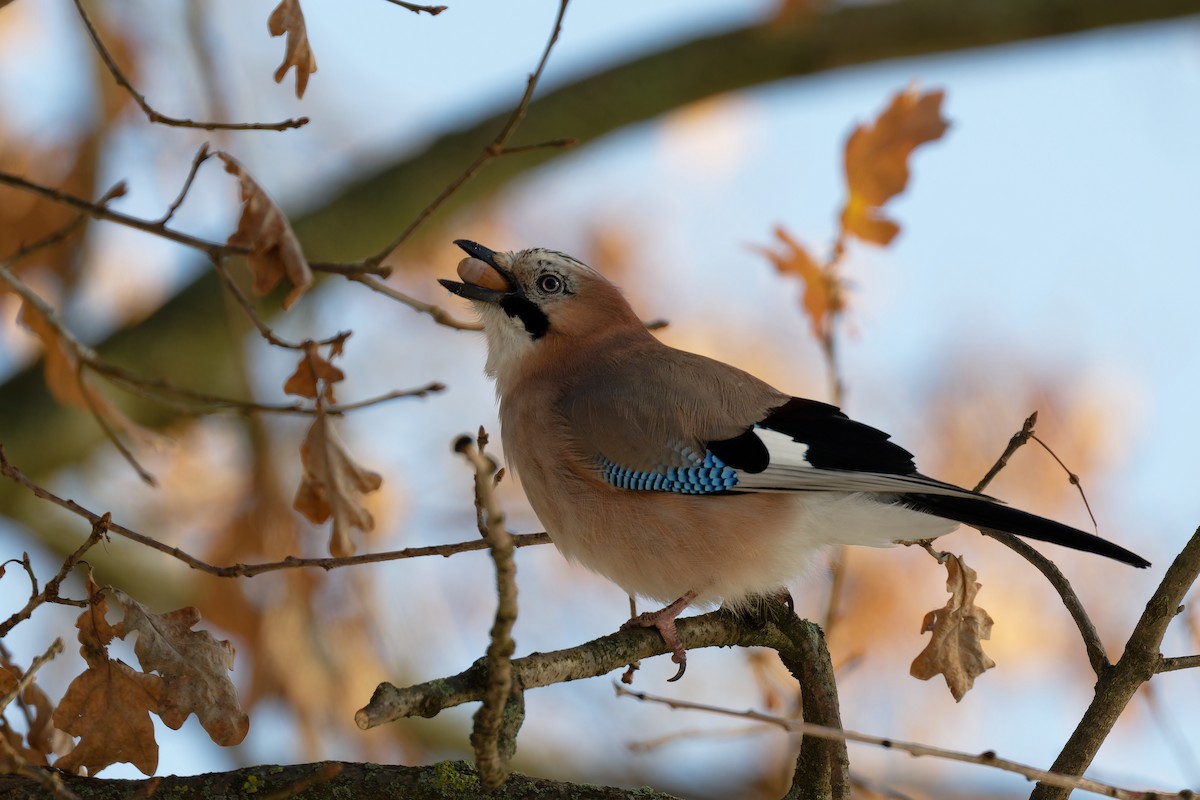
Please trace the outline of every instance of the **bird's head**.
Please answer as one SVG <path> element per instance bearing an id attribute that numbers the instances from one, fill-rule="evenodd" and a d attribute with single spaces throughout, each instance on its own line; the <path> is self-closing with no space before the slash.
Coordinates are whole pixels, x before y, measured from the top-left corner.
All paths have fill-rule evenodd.
<path id="1" fill-rule="evenodd" d="M 462 282 L 438 280 L 450 292 L 469 299 L 480 312 L 489 348 L 488 372 L 496 376 L 532 354 L 564 358 L 570 348 L 577 348 L 615 333 L 631 330 L 645 331 L 640 320 L 614 285 L 587 265 L 566 254 L 541 248 L 499 253 L 469 240 L 458 240 L 454 243 L 467 253 L 456 269 Z"/>

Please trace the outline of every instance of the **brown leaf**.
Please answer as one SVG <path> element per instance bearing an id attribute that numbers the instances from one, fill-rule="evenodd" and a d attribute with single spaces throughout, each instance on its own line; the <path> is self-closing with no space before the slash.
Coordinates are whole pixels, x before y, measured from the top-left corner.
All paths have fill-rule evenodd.
<path id="1" fill-rule="evenodd" d="M 32 710 L 32 717 L 26 737 L 28 742 L 28 750 L 37 754 L 37 758 L 32 758 L 26 752 L 26 758 L 41 764 L 48 764 L 47 755 L 68 752 L 73 743 L 69 737 L 53 725 L 54 704 L 42 689 L 35 683 L 31 683 L 23 690 L 21 700 L 27 708 Z"/>
<path id="2" fill-rule="evenodd" d="M 135 671 L 123 662 L 107 658 L 102 664 L 90 667 L 70 684 L 53 717 L 55 726 L 81 739 L 74 749 L 56 761 L 55 766 L 67 772 L 75 772 L 83 766 L 92 774 L 113 763 L 129 762 L 146 775 L 152 775 L 157 768 L 158 754 L 150 712 L 157 708 L 162 687 L 162 681 L 156 676 Z"/>
<path id="3" fill-rule="evenodd" d="M 91 668 L 101 665 L 108 659 L 107 647 L 115 637 L 116 633 L 106 618 L 108 611 L 107 599 L 102 590 L 93 581 L 89 572 L 86 587 L 90 603 L 79 616 L 76 621 L 77 637 L 81 645 L 80 652 Z"/>
<path id="4" fill-rule="evenodd" d="M 76 623 L 82 654 L 90 667 L 72 681 L 53 716 L 54 726 L 81 739 L 73 749 L 55 762 L 55 767 L 71 773 L 85 766 L 91 775 L 115 762 L 130 762 L 146 775 L 152 775 L 157 768 L 158 750 L 149 713 L 157 708 L 162 684 L 157 676 L 137 672 L 124 663 L 108 657 L 107 646 L 116 633 L 105 617 L 108 601 L 89 578 L 88 591 L 93 601 L 79 616 Z"/>
<path id="5" fill-rule="evenodd" d="M 344 379 L 344 373 L 319 354 L 316 343 L 306 342 L 304 354 L 300 360 L 295 371 L 284 384 L 284 391 L 289 394 L 314 399 L 321 393 L 326 401 L 331 403 L 335 402 L 333 384 Z M 331 353 L 331 357 L 340 354 L 342 348 L 338 345 L 336 353 Z M 324 380 L 323 391 L 317 384 Z"/>
<path id="6" fill-rule="evenodd" d="M 195 713 L 212 740 L 219 745 L 228 746 L 240 743 L 248 733 L 249 719 L 241 707 L 228 673 L 233 668 L 234 649 L 228 641 L 217 641 L 209 632 L 190 630 L 200 619 L 199 611 L 191 606 L 164 614 L 153 614 L 135 600 L 119 590 L 113 591 L 126 610 L 124 620 L 115 627 L 122 639 L 130 631 L 138 632 L 135 651 L 143 670 L 157 672 L 163 681 L 157 712 L 167 726 L 178 730 L 191 712 Z"/>
<path id="7" fill-rule="evenodd" d="M 972 686 L 976 677 L 996 665 L 982 650 L 982 641 L 989 639 L 993 621 L 986 611 L 973 604 L 981 585 L 976 582 L 976 573 L 958 555 L 947 558 L 947 589 L 952 594 L 946 606 L 927 613 L 922 624 L 922 633 L 932 631 L 931 640 L 910 666 L 910 674 L 918 679 L 927 680 L 937 674 L 942 674 L 955 700 L 959 701 Z"/>
<path id="8" fill-rule="evenodd" d="M 899 225 L 883 216 L 882 206 L 892 197 L 903 191 L 909 179 L 908 159 L 914 149 L 920 144 L 940 138 L 948 127 L 948 122 L 941 117 L 942 90 L 922 94 L 911 86 L 895 95 L 889 105 L 873 124 L 858 125 L 847 140 L 844 161 L 849 196 L 841 215 L 841 223 L 844 233 L 880 245 L 887 245 L 899 231 Z"/>
<path id="9" fill-rule="evenodd" d="M 303 14 L 298 0 L 283 0 L 272 12 L 268 22 L 269 30 L 272 37 L 287 35 L 284 60 L 274 74 L 274 78 L 277 83 L 281 82 L 289 68 L 296 67 L 296 97 L 302 98 L 308 81 L 309 75 L 317 71 L 315 56 L 310 46 Z"/>
<path id="10" fill-rule="evenodd" d="M 79 361 L 69 343 L 65 341 L 60 331 L 40 309 L 28 302 L 23 302 L 19 316 L 19 322 L 39 339 L 44 348 L 45 378 L 49 391 L 59 403 L 79 408 L 94 413 L 111 425 L 143 443 L 153 440 L 154 434 L 131 420 L 115 406 L 97 389 L 80 369 Z"/>
<path id="11" fill-rule="evenodd" d="M 375 521 L 361 503 L 358 495 L 376 491 L 383 481 L 379 474 L 363 468 L 352 460 L 332 428 L 327 416 L 322 414 L 317 416 L 301 447 L 303 477 L 292 506 L 314 523 L 322 523 L 332 516 L 333 520 L 329 552 L 336 557 L 352 555 L 355 549 L 348 529 L 354 527 L 364 531 L 372 531 Z"/>
<path id="12" fill-rule="evenodd" d="M 285 215 L 246 171 L 238 161 L 226 153 L 216 152 L 225 164 L 225 171 L 238 177 L 243 206 L 237 229 L 228 239 L 228 245 L 249 248 L 248 265 L 254 279 L 253 290 L 259 296 L 267 295 L 285 276 L 293 287 L 282 304 L 286 311 L 312 286 L 313 276 L 296 237 Z"/>
<path id="13" fill-rule="evenodd" d="M 821 267 L 802 244 L 787 232 L 783 227 L 779 226 L 773 231 L 784 247 L 782 253 L 763 248 L 757 248 L 771 260 L 780 273 L 797 276 L 801 280 L 803 291 L 803 307 L 815 337 L 822 340 L 828 335 L 834 316 L 844 310 L 845 306 L 842 284 L 836 276 Z"/>

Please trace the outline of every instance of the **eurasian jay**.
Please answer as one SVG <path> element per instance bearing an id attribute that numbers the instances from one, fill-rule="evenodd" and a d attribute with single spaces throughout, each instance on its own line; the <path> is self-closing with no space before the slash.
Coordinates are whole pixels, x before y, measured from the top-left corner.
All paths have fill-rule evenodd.
<path id="1" fill-rule="evenodd" d="M 450 292 L 470 300 L 480 313 L 487 342 L 486 372 L 495 379 L 505 457 L 520 479 L 531 506 L 561 553 L 615 582 L 630 595 L 670 604 L 626 623 L 659 629 L 683 675 L 687 656 L 675 630 L 675 618 L 690 604 L 739 604 L 753 597 L 778 593 L 824 546 L 842 544 L 879 546 L 938 537 L 964 523 L 1096 553 L 1138 567 L 1150 566 L 1147 560 L 1098 536 L 1007 506 L 993 498 L 925 476 L 916 470 L 912 455 L 879 430 L 853 420 L 832 405 L 787 395 L 736 367 L 664 345 L 649 332 L 616 287 L 596 271 L 568 255 L 545 248 L 499 253 L 468 240 L 455 241 L 467 254 L 456 270 L 462 282 L 440 281 Z"/>

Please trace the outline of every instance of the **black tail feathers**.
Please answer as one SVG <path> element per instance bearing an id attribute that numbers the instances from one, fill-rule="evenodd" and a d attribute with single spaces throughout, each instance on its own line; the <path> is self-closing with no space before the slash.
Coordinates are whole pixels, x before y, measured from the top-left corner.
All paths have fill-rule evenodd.
<path id="1" fill-rule="evenodd" d="M 903 505 L 928 514 L 973 526 L 1001 531 L 1028 538 L 1047 542 L 1086 552 L 1098 554 L 1140 568 L 1150 567 L 1150 562 L 1125 548 L 1097 536 L 1045 518 L 987 500 L 943 495 L 910 494 L 902 497 Z"/>

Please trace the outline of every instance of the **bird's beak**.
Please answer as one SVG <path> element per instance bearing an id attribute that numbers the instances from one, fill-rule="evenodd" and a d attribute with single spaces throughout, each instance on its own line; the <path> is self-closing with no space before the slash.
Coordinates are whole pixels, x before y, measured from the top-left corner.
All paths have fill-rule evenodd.
<path id="1" fill-rule="evenodd" d="M 455 240 L 455 244 L 470 256 L 459 263 L 457 273 L 464 282 L 456 282 L 439 278 L 439 283 L 452 293 L 471 300 L 497 304 L 507 297 L 519 294 L 520 290 L 511 272 L 496 262 L 496 252 L 477 243 L 467 240 Z"/>

